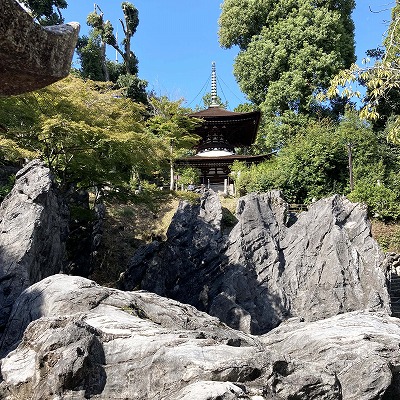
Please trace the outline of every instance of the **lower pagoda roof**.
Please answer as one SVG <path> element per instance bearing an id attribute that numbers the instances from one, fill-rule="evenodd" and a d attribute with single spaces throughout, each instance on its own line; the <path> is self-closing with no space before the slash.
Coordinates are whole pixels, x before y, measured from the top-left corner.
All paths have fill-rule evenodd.
<path id="1" fill-rule="evenodd" d="M 258 163 L 270 159 L 274 153 L 267 153 L 269 154 L 255 155 L 236 155 L 236 154 L 225 156 L 208 157 L 204 156 L 194 156 L 183 158 L 176 160 L 176 164 L 180 166 L 189 166 L 197 168 L 205 167 L 224 166 L 228 166 L 232 165 L 234 161 L 241 161 L 247 164 Z"/>

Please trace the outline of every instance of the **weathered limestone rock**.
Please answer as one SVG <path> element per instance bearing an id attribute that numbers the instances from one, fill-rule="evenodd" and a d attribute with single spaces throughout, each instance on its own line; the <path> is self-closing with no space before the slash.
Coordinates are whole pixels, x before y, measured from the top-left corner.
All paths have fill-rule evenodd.
<path id="1" fill-rule="evenodd" d="M 230 385 L 207 385 L 208 392 L 221 394 L 225 391 L 245 391 L 240 387 L 259 378 L 265 357 L 257 339 L 229 328 L 216 319 L 191 307 L 145 292 L 124 292 L 99 286 L 84 278 L 61 275 L 55 275 L 32 286 L 23 293 L 16 303 L 4 336 L 3 349 L 14 347 L 16 335 L 32 320 L 25 332 L 24 337 L 18 348 L 7 355 L 1 362 L 0 398 L 9 400 L 19 398 L 42 399 L 52 399 L 58 396 L 64 399 L 77 399 L 93 397 L 101 399 L 158 399 L 190 396 L 190 392 L 184 390 L 188 385 L 203 381 L 236 382 Z M 194 390 L 201 390 L 195 385 Z"/>
<path id="2" fill-rule="evenodd" d="M 173 298 L 181 302 L 191 304 L 201 310 L 208 310 L 202 303 L 207 301 L 207 285 L 212 284 L 220 274 L 220 254 L 224 242 L 220 229 L 222 210 L 217 196 L 212 190 L 204 194 L 200 204 L 193 204 L 186 202 L 181 202 L 170 226 L 167 232 L 168 241 L 164 243 L 154 242 L 138 251 L 131 261 L 129 270 L 124 275 L 124 288 L 130 290 L 137 287 L 154 292 L 162 296 Z"/>
<path id="3" fill-rule="evenodd" d="M 400 321 L 383 313 L 358 312 L 346 313 L 316 322 L 301 322 L 299 318 L 290 319 L 264 336 L 255 337 L 229 328 L 216 319 L 189 306 L 144 291 L 127 292 L 101 287 L 84 278 L 56 275 L 45 279 L 24 291 L 16 303 L 6 330 L 3 348 L 15 345 L 15 335 L 28 325 L 21 343 L 1 360 L 0 398 L 7 400 L 28 399 L 37 400 L 72 399 L 77 400 L 87 398 L 102 399 L 153 400 L 231 400 L 235 399 L 252 400 L 381 400 L 397 399 L 400 395 Z"/>
<path id="4" fill-rule="evenodd" d="M 4 200 L 0 206 L 0 305 L 0 332 L 3 330 L 14 302 L 23 290 L 47 276 L 57 273 L 61 270 L 64 256 L 64 246 L 63 242 L 66 235 L 66 222 L 63 217 L 64 210 L 55 193 L 49 169 L 40 162 L 36 160 L 31 162 L 17 173 L 15 184 L 11 192 Z"/>
<path id="5" fill-rule="evenodd" d="M 168 240 L 163 243 L 155 242 L 140 251 L 133 257 L 128 270 L 121 279 L 121 287 L 128 290 L 138 287 L 193 305 L 197 308 L 218 317 L 232 327 L 256 334 L 267 332 L 291 316 L 298 316 L 308 321 L 326 318 L 345 312 L 366 309 L 389 311 L 389 298 L 386 286 L 386 277 L 382 267 L 384 256 L 371 236 L 366 210 L 359 204 L 354 204 L 343 197 L 337 196 L 321 200 L 310 206 L 309 210 L 296 217 L 288 212 L 288 206 L 277 191 L 264 194 L 250 194 L 240 199 L 237 208 L 238 223 L 226 238 L 222 236 L 220 226 L 220 207 L 216 194 L 208 192 L 202 200 L 202 206 L 195 206 L 184 203 L 180 206 L 167 234 Z"/>
<path id="6" fill-rule="evenodd" d="M 47 27 L 42 27 L 35 23 L 32 19 L 15 0 L 1 0 L 0 5 L 0 72 L 1 78 L 0 95 L 12 95 L 34 90 L 41 88 L 65 77 L 69 74 L 73 54 L 79 31 L 79 23 Z"/>
<path id="7" fill-rule="evenodd" d="M 332 399 L 355 400 L 379 399 L 392 400 L 400 398 L 400 355 L 399 346 L 400 320 L 386 315 L 358 311 L 343 314 L 311 323 L 302 323 L 295 319 L 284 324 L 259 338 L 271 353 L 271 361 L 274 372 L 269 379 L 270 389 L 282 399 L 294 398 L 298 399 L 327 398 Z M 320 397 L 315 395 L 315 391 L 321 389 Z M 298 397 L 289 397 L 296 392 Z"/>

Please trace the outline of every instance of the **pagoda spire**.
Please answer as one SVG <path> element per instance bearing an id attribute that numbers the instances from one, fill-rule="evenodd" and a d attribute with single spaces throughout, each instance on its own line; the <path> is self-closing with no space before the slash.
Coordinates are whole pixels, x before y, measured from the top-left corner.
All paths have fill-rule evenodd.
<path id="1" fill-rule="evenodd" d="M 216 67 L 215 62 L 212 62 L 212 66 L 211 83 L 211 102 L 210 107 L 220 107 L 220 104 L 218 103 L 217 88 L 216 71 Z"/>

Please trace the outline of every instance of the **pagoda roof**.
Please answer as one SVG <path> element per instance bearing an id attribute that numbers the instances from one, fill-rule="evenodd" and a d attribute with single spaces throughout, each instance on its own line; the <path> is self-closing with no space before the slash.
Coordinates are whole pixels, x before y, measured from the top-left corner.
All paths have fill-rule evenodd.
<path id="1" fill-rule="evenodd" d="M 190 114 L 191 117 L 202 118 L 211 118 L 220 117 L 233 116 L 237 116 L 242 114 L 246 114 L 248 113 L 233 112 L 225 109 L 221 107 L 208 107 L 210 108 L 193 113 Z"/>
<path id="2" fill-rule="evenodd" d="M 244 113 L 228 111 L 220 107 L 209 107 L 209 108 L 201 111 L 189 114 L 190 117 L 203 119 L 204 123 L 195 128 L 195 133 L 203 137 L 210 127 L 216 127 L 220 129 L 227 128 L 224 129 L 227 141 L 235 146 L 248 146 L 254 143 L 256 136 L 261 115 L 259 111 L 248 112 Z"/>
<path id="3" fill-rule="evenodd" d="M 274 153 L 267 153 L 269 154 L 253 155 L 234 155 L 209 157 L 201 156 L 194 156 L 183 158 L 176 160 L 177 165 L 189 165 L 195 167 L 213 166 L 215 165 L 228 166 L 232 165 L 234 161 L 240 161 L 244 162 L 248 164 L 255 163 L 259 163 L 263 161 L 271 158 Z"/>

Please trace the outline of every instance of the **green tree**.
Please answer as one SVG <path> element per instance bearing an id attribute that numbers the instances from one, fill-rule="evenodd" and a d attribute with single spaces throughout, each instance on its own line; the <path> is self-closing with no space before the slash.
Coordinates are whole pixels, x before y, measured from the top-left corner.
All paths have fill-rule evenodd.
<path id="1" fill-rule="evenodd" d="M 296 135 L 291 142 L 269 161 L 246 168 L 238 166 L 240 173 L 232 176 L 235 181 L 239 181 L 239 194 L 256 191 L 267 191 L 273 189 L 281 189 L 288 201 L 294 203 L 308 203 L 312 201 L 334 193 L 346 193 L 348 178 L 347 170 L 348 160 L 343 138 L 337 135 L 335 125 L 328 121 L 317 122 L 311 121 L 306 129 Z"/>
<path id="2" fill-rule="evenodd" d="M 33 17 L 42 25 L 53 25 L 60 24 L 64 23 L 64 18 L 62 17 L 61 10 L 67 8 L 68 3 L 64 0 L 20 0 L 20 2 L 26 6 L 31 12 Z"/>
<path id="3" fill-rule="evenodd" d="M 212 102 L 212 96 L 211 92 L 207 92 L 202 98 L 203 104 L 201 107 L 200 105 L 196 106 L 196 110 L 200 110 L 209 108 L 211 106 Z M 228 102 L 223 102 L 221 98 L 218 95 L 216 101 L 219 107 L 223 108 L 227 108 L 228 106 Z"/>
<path id="4" fill-rule="evenodd" d="M 155 97 L 150 98 L 149 105 L 151 117 L 147 121 L 147 127 L 150 132 L 162 140 L 165 146 L 169 148 L 170 182 L 170 189 L 173 190 L 174 184 L 174 163 L 175 159 L 187 154 L 188 150 L 191 149 L 200 138 L 193 133 L 194 128 L 200 122 L 196 119 L 188 116 L 189 110 L 181 106 L 183 100 L 171 101 L 164 96 L 159 98 Z"/>
<path id="5" fill-rule="evenodd" d="M 123 74 L 118 77 L 116 84 L 117 83 L 118 88 L 122 89 L 122 94 L 126 97 L 146 105 L 148 104 L 148 100 L 146 90 L 148 82 L 137 77 L 136 75 Z"/>
<path id="6" fill-rule="evenodd" d="M 191 167 L 187 167 L 179 170 L 177 172 L 179 179 L 178 183 L 185 186 L 198 184 L 200 182 L 200 178 L 201 172 L 197 169 Z"/>
<path id="7" fill-rule="evenodd" d="M 102 42 L 103 55 L 104 65 L 106 61 L 105 52 L 105 46 L 108 45 L 112 46 L 121 56 L 124 61 L 124 63 L 126 74 L 136 74 L 138 71 L 137 65 L 138 61 L 131 49 L 131 40 L 136 31 L 138 24 L 139 24 L 138 11 L 133 4 L 126 2 L 122 2 L 121 6 L 123 11 L 124 19 L 119 19 L 124 33 L 124 38 L 120 46 L 115 35 L 113 26 L 110 21 L 104 19 L 104 15 L 99 6 L 95 3 L 95 10 L 87 16 L 87 24 L 93 28 L 96 34 L 100 35 Z"/>
<path id="8" fill-rule="evenodd" d="M 225 0 L 222 6 L 222 11 L 219 22 L 219 34 L 221 46 L 228 48 L 238 44 L 240 51 L 234 63 L 234 73 L 242 90 L 252 102 L 260 106 L 266 118 L 279 126 L 283 123 L 279 120 L 283 115 L 286 120 L 292 118 L 296 121 L 299 114 L 313 115 L 320 118 L 321 114 L 326 115 L 326 108 L 316 101 L 315 94 L 328 88 L 332 77 L 340 70 L 349 66 L 355 60 L 354 49 L 354 26 L 350 16 L 354 6 L 354 0 L 274 0 Z"/>
<path id="9" fill-rule="evenodd" d="M 102 66 L 103 61 L 103 57 L 101 45 L 101 40 L 99 36 L 95 36 L 92 31 L 89 37 L 85 36 L 80 37 L 77 42 L 76 51 L 80 61 L 80 74 L 83 78 L 98 81 L 105 81 L 104 69 Z"/>
<path id="10" fill-rule="evenodd" d="M 121 94 L 139 103 L 148 104 L 146 91 L 147 83 L 145 80 L 139 79 L 137 75 L 138 69 L 138 61 L 135 55 L 131 50 L 131 40 L 137 28 L 139 22 L 137 9 L 131 3 L 123 2 L 122 7 L 124 16 L 124 20 L 120 19 L 123 30 L 125 36 L 122 42 L 122 47 L 117 43 L 117 39 L 114 33 L 114 29 L 110 21 L 104 21 L 104 15 L 99 6 L 95 4 L 95 10 L 87 16 L 87 24 L 93 28 L 89 36 L 80 38 L 77 45 L 77 52 L 81 63 L 81 67 L 79 73 L 81 77 L 101 81 L 111 81 L 115 83 L 117 88 L 123 89 Z M 122 57 L 124 61 L 120 63 L 109 60 L 106 56 L 106 48 L 108 44 L 117 50 Z"/>
<path id="11" fill-rule="evenodd" d="M 367 94 L 363 106 L 360 111 L 360 118 L 367 119 L 372 122 L 380 129 L 386 124 L 388 135 L 388 139 L 395 143 L 400 144 L 400 120 L 398 104 L 400 85 L 400 66 L 399 59 L 400 49 L 399 45 L 400 41 L 400 4 L 397 0 L 395 5 L 392 10 L 392 17 L 388 32 L 384 42 L 384 51 L 372 52 L 373 56 L 378 55 L 376 62 L 371 66 L 359 66 L 354 64 L 349 68 L 341 71 L 335 76 L 327 93 L 330 98 L 340 95 L 344 97 L 361 97 L 360 92 L 352 88 L 354 82 L 361 82 L 367 89 Z"/>
<path id="12" fill-rule="evenodd" d="M 132 170 L 145 173 L 156 169 L 166 154 L 160 139 L 146 131 L 143 121 L 145 111 L 143 107 L 121 96 L 112 88 L 112 84 L 82 80 L 71 76 L 42 90 L 21 96 L 0 99 L 0 124 L 7 128 L 7 132 L 2 132 L 0 139 L 15 142 L 14 149 L 37 154 L 42 158 L 56 175 L 62 187 L 117 187 L 122 188 L 128 185 Z"/>

